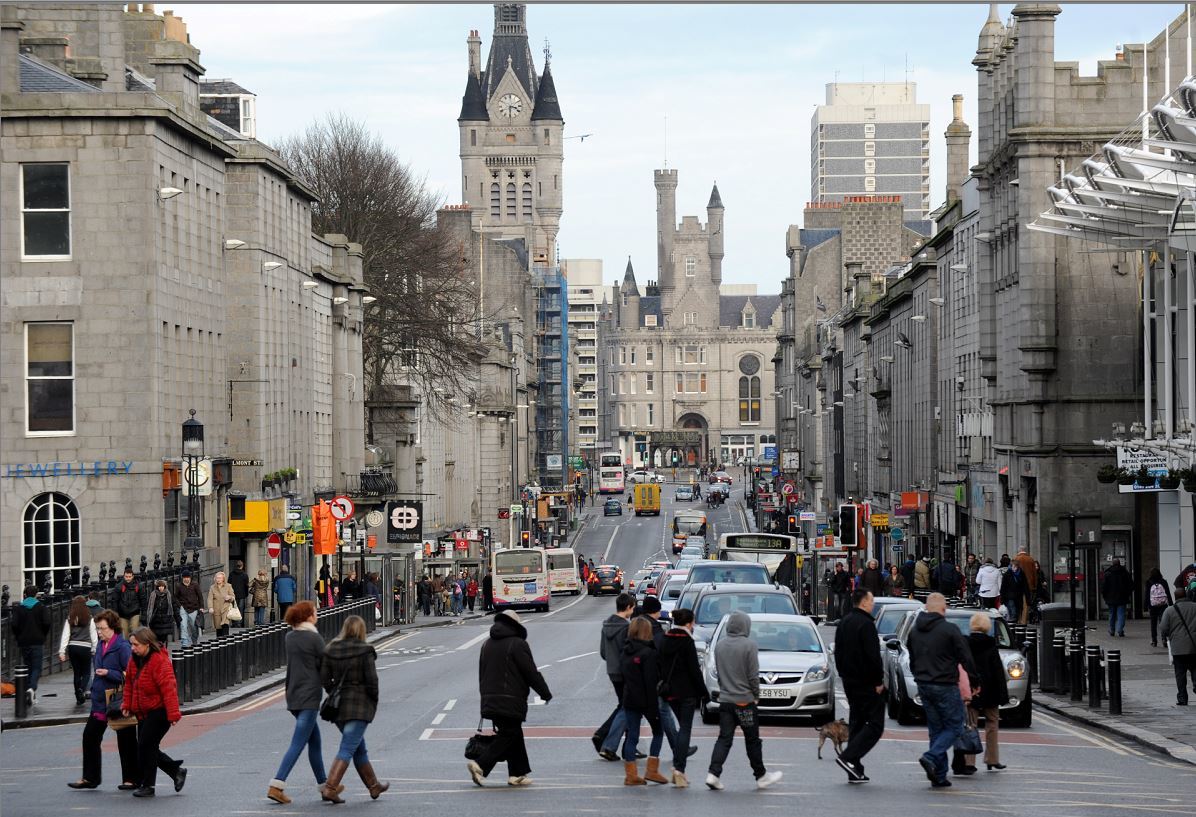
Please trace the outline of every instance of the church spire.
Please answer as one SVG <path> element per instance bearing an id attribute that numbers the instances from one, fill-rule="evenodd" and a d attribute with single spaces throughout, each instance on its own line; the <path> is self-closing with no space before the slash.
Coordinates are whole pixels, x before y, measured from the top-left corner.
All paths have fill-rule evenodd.
<path id="1" fill-rule="evenodd" d="M 540 78 L 539 87 L 536 93 L 531 121 L 549 120 L 563 122 L 563 117 L 559 105 L 549 63 L 546 58 L 543 74 Z"/>
<path id="2" fill-rule="evenodd" d="M 622 284 L 621 291 L 626 294 L 633 294 L 638 296 L 639 293 L 631 259 L 629 255 Z"/>
<path id="3" fill-rule="evenodd" d="M 707 205 L 707 209 L 713 209 L 715 208 L 722 209 L 723 205 L 719 191 L 716 183 L 715 182 Z"/>

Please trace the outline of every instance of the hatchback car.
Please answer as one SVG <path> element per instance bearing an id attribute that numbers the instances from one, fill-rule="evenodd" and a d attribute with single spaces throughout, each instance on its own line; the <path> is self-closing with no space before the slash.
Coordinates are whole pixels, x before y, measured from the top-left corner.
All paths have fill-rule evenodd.
<path id="1" fill-rule="evenodd" d="M 730 474 L 725 471 L 716 471 L 710 476 L 709 481 L 711 484 L 718 483 L 733 484 L 733 479 Z"/>
<path id="2" fill-rule="evenodd" d="M 623 515 L 623 504 L 617 499 L 612 498 L 605 501 L 603 508 L 603 512 L 604 516 L 617 515 Z"/>
<path id="3" fill-rule="evenodd" d="M 692 488 L 685 486 L 681 486 L 675 489 L 674 498 L 677 501 L 694 501 L 694 494 Z"/>
<path id="4" fill-rule="evenodd" d="M 817 725 L 833 721 L 836 713 L 835 695 L 836 675 L 825 644 L 812 619 L 803 615 L 749 613 L 751 624 L 750 636 L 759 648 L 760 697 L 758 707 L 761 715 L 812 718 Z M 718 717 L 719 684 L 716 666 L 713 656 L 725 634 L 727 618 L 723 618 L 712 634 L 706 659 L 703 663 L 703 675 L 711 703 L 702 707 L 703 722 L 714 723 Z"/>
<path id="5" fill-rule="evenodd" d="M 588 594 L 594 596 L 606 594 L 618 594 L 623 591 L 624 577 L 622 569 L 617 565 L 598 565 L 593 572 L 587 587 Z"/>
<path id="6" fill-rule="evenodd" d="M 888 715 L 899 723 L 908 724 L 923 716 L 920 696 L 909 663 L 908 640 L 918 613 L 924 608 L 919 607 L 905 612 L 895 634 L 885 642 L 885 673 L 888 698 Z M 997 642 L 1000 659 L 1005 668 L 1009 702 L 1002 707 L 1001 726 L 1018 727 L 1030 727 L 1032 718 L 1032 704 L 1027 663 L 1022 653 L 1015 648 L 1006 622 L 993 611 L 985 610 L 992 620 L 992 634 Z M 946 620 L 967 636 L 972 615 L 978 611 L 973 608 L 955 608 L 946 610 Z"/>
<path id="7" fill-rule="evenodd" d="M 682 559 L 689 557 L 700 559 L 704 558 L 705 554 L 704 540 L 700 540 L 703 544 L 699 544 L 693 539 L 689 539 L 690 544 L 683 547 L 679 555 Z"/>
<path id="8" fill-rule="evenodd" d="M 646 568 L 635 572 L 628 583 L 627 588 L 628 592 L 635 593 L 637 586 L 643 581 L 647 579 L 650 572 L 651 571 Z"/>
<path id="9" fill-rule="evenodd" d="M 692 606 L 695 616 L 693 639 L 700 654 L 704 650 L 714 631 L 725 616 L 734 611 L 749 613 L 794 614 L 799 613 L 793 594 L 788 589 L 772 584 L 709 584 L 697 594 Z"/>
<path id="10" fill-rule="evenodd" d="M 716 560 L 705 560 L 696 564 L 690 568 L 689 583 L 744 584 L 772 584 L 766 565 L 755 562 L 732 562 Z"/>

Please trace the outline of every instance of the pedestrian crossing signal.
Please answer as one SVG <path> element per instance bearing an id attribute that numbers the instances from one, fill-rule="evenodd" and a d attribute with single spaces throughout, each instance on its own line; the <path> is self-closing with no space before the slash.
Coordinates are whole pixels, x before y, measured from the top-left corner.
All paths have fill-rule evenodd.
<path id="1" fill-rule="evenodd" d="M 839 540 L 843 546 L 857 546 L 858 506 L 851 504 L 844 504 L 839 507 Z"/>
<path id="2" fill-rule="evenodd" d="M 790 513 L 787 518 L 787 532 L 791 534 L 799 531 L 799 516 Z"/>

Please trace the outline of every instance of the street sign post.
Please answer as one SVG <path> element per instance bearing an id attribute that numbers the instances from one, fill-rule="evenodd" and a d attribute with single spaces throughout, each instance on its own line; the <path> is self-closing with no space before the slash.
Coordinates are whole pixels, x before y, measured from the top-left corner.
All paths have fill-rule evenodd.
<path id="1" fill-rule="evenodd" d="M 276 559 L 279 555 L 281 551 L 282 538 L 277 532 L 271 532 L 267 538 L 267 553 L 271 559 Z"/>
<path id="2" fill-rule="evenodd" d="M 352 518 L 355 508 L 354 504 L 350 498 L 341 494 L 329 502 L 329 507 L 333 518 L 339 521 L 345 521 Z"/>

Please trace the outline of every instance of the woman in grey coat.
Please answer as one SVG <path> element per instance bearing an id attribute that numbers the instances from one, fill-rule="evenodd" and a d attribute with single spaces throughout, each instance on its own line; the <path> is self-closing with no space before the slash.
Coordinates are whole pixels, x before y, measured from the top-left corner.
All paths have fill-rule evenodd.
<path id="1" fill-rule="evenodd" d="M 327 781 L 323 760 L 318 714 L 322 699 L 321 667 L 325 650 L 325 643 L 316 626 L 317 616 L 314 604 L 309 601 L 301 601 L 290 606 L 286 614 L 286 621 L 292 628 L 285 641 L 287 663 L 286 686 L 286 706 L 296 720 L 290 745 L 285 753 L 275 778 L 270 781 L 267 796 L 272 801 L 288 805 L 291 801 L 284 791 L 286 780 L 306 745 L 311 768 L 321 789 Z"/>

